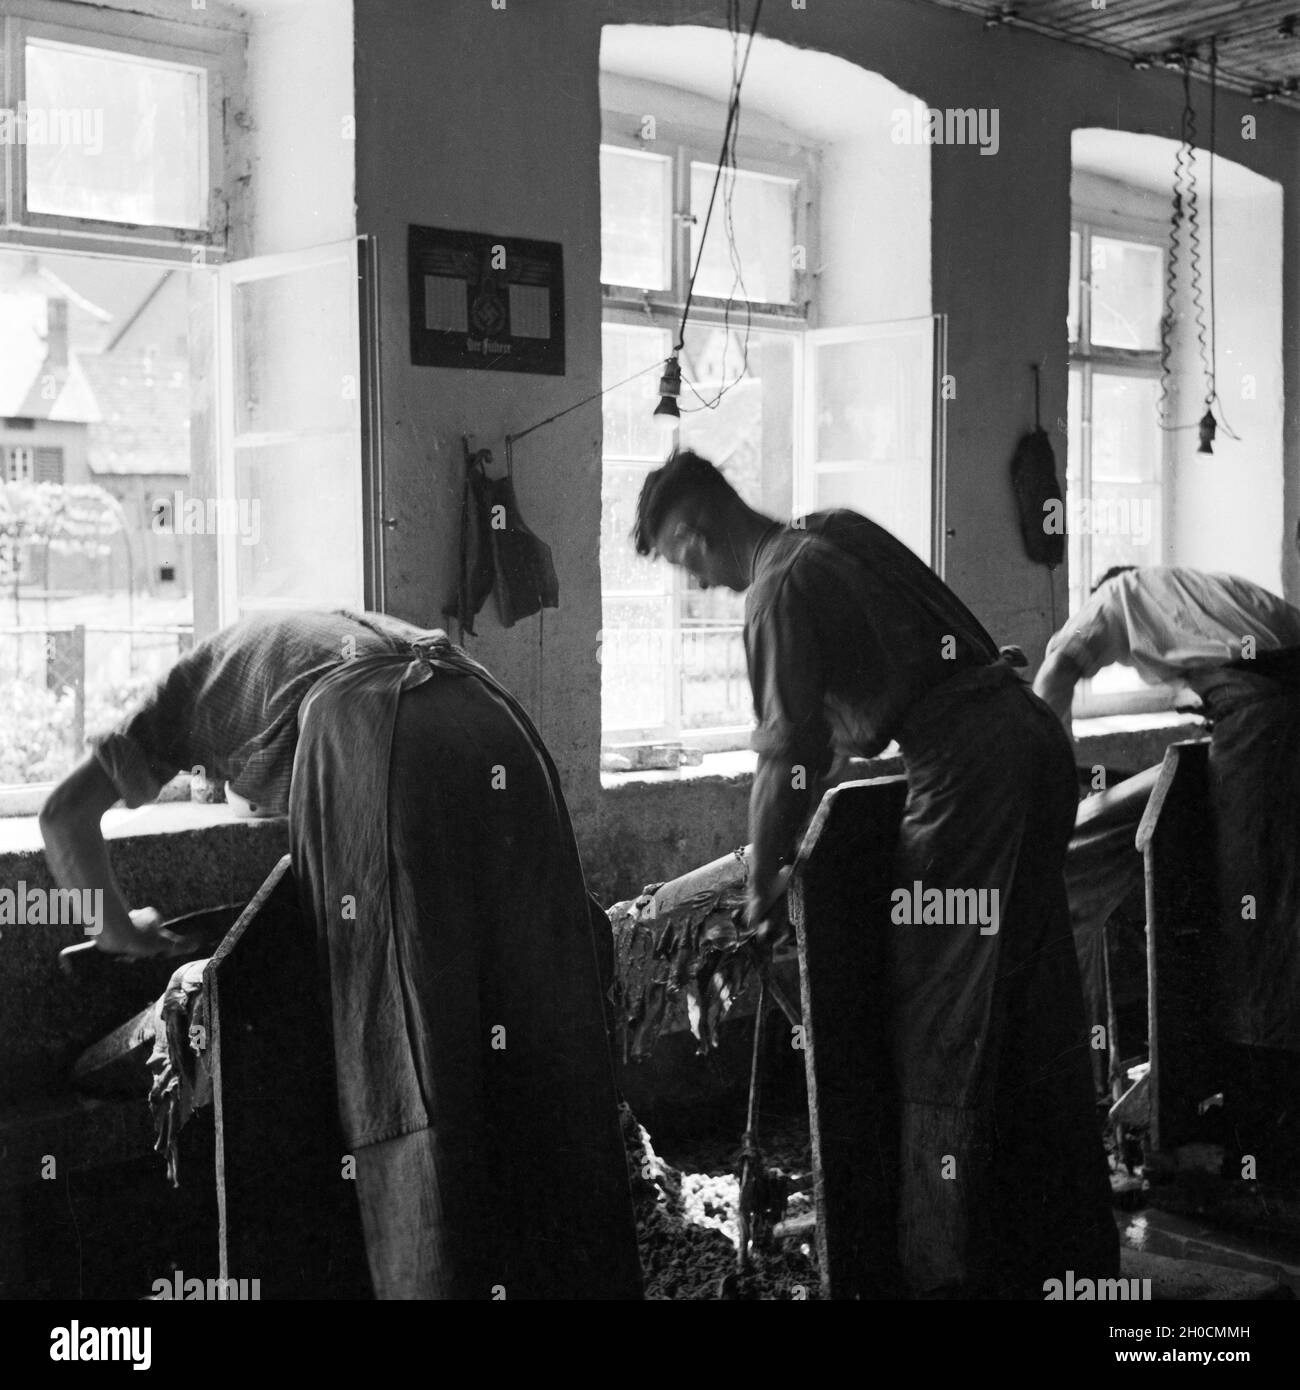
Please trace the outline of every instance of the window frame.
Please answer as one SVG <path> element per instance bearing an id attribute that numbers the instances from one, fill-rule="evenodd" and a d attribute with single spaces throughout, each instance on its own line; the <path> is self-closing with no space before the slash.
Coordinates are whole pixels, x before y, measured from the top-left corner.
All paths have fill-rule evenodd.
<path id="1" fill-rule="evenodd" d="M 656 140 L 643 140 L 638 133 L 640 119 L 621 112 L 604 111 L 600 144 L 646 154 L 668 155 L 672 162 L 668 236 L 669 288 L 660 291 L 601 282 L 603 308 L 626 307 L 644 315 L 646 310 L 680 314 L 685 304 L 690 274 L 691 217 L 698 217 L 702 226 L 705 209 L 690 210 L 691 162 L 701 162 L 717 166 L 719 133 L 670 121 L 656 121 Z M 788 304 L 749 300 L 733 300 L 730 317 L 747 314 L 755 327 L 795 322 L 806 328 L 810 315 L 815 263 L 817 158 L 811 148 L 743 138 L 736 143 L 738 170 L 796 181 L 793 245 L 805 247 L 805 267 L 793 269 L 793 298 Z M 696 294 L 692 300 L 692 317 L 703 321 L 713 314 L 722 323 L 728 302 L 725 298 Z"/>
<path id="2" fill-rule="evenodd" d="M 368 286 L 373 289 L 373 242 L 368 236 L 353 236 L 334 242 L 232 261 L 215 270 L 210 277 L 211 319 L 214 328 L 213 361 L 217 407 L 213 423 L 213 488 L 217 498 L 239 500 L 237 450 L 290 443 L 306 438 L 335 439 L 352 433 L 352 428 L 241 430 L 235 396 L 241 381 L 236 344 L 236 291 L 242 287 L 349 261 L 354 268 L 357 286 L 356 319 L 357 379 L 355 383 L 360 472 L 356 480 L 356 586 L 353 599 L 333 606 L 372 608 L 381 604 L 378 552 L 384 539 L 376 524 L 379 459 L 378 422 L 369 399 L 375 383 L 368 379 L 365 364 L 370 348 L 366 307 Z M 238 577 L 239 536 L 227 533 L 214 537 L 217 627 L 225 627 L 247 613 L 319 607 L 313 598 L 263 599 L 241 594 Z"/>
<path id="3" fill-rule="evenodd" d="M 32 444 L 6 444 L 4 448 L 4 481 L 10 483 L 35 482 L 35 450 Z M 25 474 L 19 469 L 19 460 L 25 458 L 27 466 Z"/>
<path id="4" fill-rule="evenodd" d="M 742 138 L 736 144 L 738 170 L 793 180 L 796 185 L 793 245 L 804 247 L 804 268 L 792 267 L 792 302 L 785 304 L 694 295 L 689 322 L 702 327 L 744 327 L 790 337 L 794 357 L 792 499 L 805 465 L 800 418 L 803 409 L 804 333 L 811 327 L 812 289 L 815 282 L 817 156 L 811 148 Z M 667 234 L 669 287 L 661 291 L 602 282 L 602 323 L 663 329 L 671 351 L 686 300 L 691 266 L 691 217 L 705 215 L 690 210 L 691 164 L 696 161 L 716 166 L 720 133 L 671 121 L 657 121 L 655 141 L 639 138 L 640 118 L 621 111 L 603 111 L 600 145 L 670 157 L 670 201 Z M 603 749 L 633 743 L 670 742 L 705 752 L 732 751 L 746 746 L 754 723 L 693 730 L 681 728 L 682 618 L 689 577 L 672 566 L 668 599 L 673 617 L 669 660 L 664 664 L 666 722 L 657 726 L 606 726 L 602 716 L 601 741 Z M 602 445 L 602 478 L 606 456 Z M 647 463 L 646 472 L 659 464 Z"/>
<path id="5" fill-rule="evenodd" d="M 1168 254 L 1168 230 L 1165 222 L 1084 205 L 1073 209 L 1069 231 L 1079 236 L 1078 338 L 1067 342 L 1067 374 L 1080 370 L 1079 430 L 1080 488 L 1084 496 L 1090 493 L 1092 466 L 1093 377 L 1095 373 L 1160 381 L 1161 373 L 1161 349 L 1128 349 L 1091 343 L 1092 240 L 1094 236 L 1152 246 L 1161 252 L 1160 284 L 1163 288 Z M 1096 692 L 1090 679 L 1077 685 L 1072 708 L 1073 718 L 1170 710 L 1175 702 L 1175 690 L 1169 685 L 1149 686 L 1110 692 Z M 1171 563 L 1172 499 L 1169 437 L 1163 430 L 1155 477 L 1159 488 L 1160 564 Z M 1097 577 L 1092 570 L 1092 534 L 1083 530 L 1078 537 L 1085 568 L 1082 586 L 1084 602 Z"/>
<path id="6" fill-rule="evenodd" d="M 26 202 L 26 144 L 17 141 L 0 145 L 0 244 L 20 245 L 26 249 L 139 256 L 172 262 L 220 263 L 233 254 L 231 239 L 243 206 L 238 175 L 238 141 L 226 139 L 231 112 L 242 105 L 245 36 L 241 31 L 46 0 L 0 0 L 0 107 L 15 111 L 26 96 L 25 44 L 29 38 L 135 56 L 150 62 L 201 69 L 205 82 L 206 226 L 201 228 L 166 227 L 30 211 Z"/>

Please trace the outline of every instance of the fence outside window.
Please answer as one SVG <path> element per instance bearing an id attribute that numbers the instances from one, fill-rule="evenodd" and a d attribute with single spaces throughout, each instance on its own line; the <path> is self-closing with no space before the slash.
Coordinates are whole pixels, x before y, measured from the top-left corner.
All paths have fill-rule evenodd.
<path id="1" fill-rule="evenodd" d="M 117 626 L 51 625 L 0 627 L 0 696 L 7 716 L 0 724 L 0 788 L 56 782 L 84 756 L 88 739 L 108 730 L 128 714 L 150 687 L 194 644 L 191 625 Z"/>

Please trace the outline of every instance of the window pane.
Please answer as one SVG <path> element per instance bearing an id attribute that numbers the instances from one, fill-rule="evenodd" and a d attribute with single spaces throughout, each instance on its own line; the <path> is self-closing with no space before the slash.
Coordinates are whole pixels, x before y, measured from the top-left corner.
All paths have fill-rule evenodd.
<path id="1" fill-rule="evenodd" d="M 747 502 L 783 518 L 791 513 L 793 486 L 794 339 L 790 334 L 750 332 L 747 349 L 744 331 L 696 324 L 687 328 L 683 372 L 695 390 L 684 390 L 680 442 L 716 463 Z M 752 724 L 753 710 L 743 646 L 744 595 L 725 589 L 705 590 L 683 583 L 679 607 L 681 628 L 679 681 L 682 729 L 725 728 Z M 715 405 L 705 409 L 699 398 Z"/>
<path id="2" fill-rule="evenodd" d="M 663 461 L 671 445 L 671 435 L 652 413 L 657 402 L 658 370 L 669 349 L 668 332 L 655 328 L 610 323 L 603 326 L 603 383 L 609 389 L 603 400 L 602 525 L 600 551 L 602 589 L 601 680 L 603 728 L 660 731 L 668 721 L 667 688 L 673 579 L 668 564 L 636 555 L 631 537 L 636 501 L 646 474 Z"/>
<path id="3" fill-rule="evenodd" d="M 352 246 L 346 244 L 312 264 L 288 264 L 277 273 L 250 278 L 255 272 L 232 266 L 230 311 L 233 329 L 236 475 L 233 480 L 237 530 L 226 519 L 223 552 L 233 558 L 239 609 L 286 605 L 355 605 L 363 601 L 362 473 L 356 259 Z"/>
<path id="4" fill-rule="evenodd" d="M 1077 611 L 1098 578 L 1115 564 L 1161 564 L 1163 555 L 1161 461 L 1163 442 L 1156 418 L 1156 379 L 1092 371 L 1091 428 L 1086 438 L 1082 427 L 1085 374 L 1079 367 L 1070 372 L 1069 422 L 1070 446 L 1067 473 L 1067 517 L 1071 574 L 1071 611 Z M 1091 469 L 1085 474 L 1084 457 L 1090 442 Z"/>
<path id="5" fill-rule="evenodd" d="M 928 562 L 931 552 L 933 357 L 931 320 L 924 320 L 904 328 L 865 330 L 858 339 L 815 345 L 815 455 L 812 482 L 812 509 L 845 504 L 879 522 Z"/>
<path id="6" fill-rule="evenodd" d="M 1162 293 L 1163 253 L 1158 247 L 1094 235 L 1091 239 L 1091 341 L 1094 345 L 1134 349 L 1157 349 L 1159 345 Z"/>
<path id="7" fill-rule="evenodd" d="M 751 726 L 754 714 L 743 641 L 743 621 L 716 623 L 692 623 L 683 627 L 681 634 L 681 716 L 683 730 Z M 722 591 L 710 591 L 700 597 L 723 597 Z M 728 591 L 726 597 L 739 598 Z"/>
<path id="8" fill-rule="evenodd" d="M 706 245 L 694 289 L 697 295 L 774 303 L 793 302 L 793 254 L 797 182 L 788 179 L 739 171 L 724 172 L 717 193 Z M 695 263 L 715 175 L 713 164 L 691 163 L 691 266 Z"/>
<path id="9" fill-rule="evenodd" d="M 0 784 L 55 780 L 84 756 L 86 739 L 120 721 L 152 679 L 163 673 L 193 641 L 193 579 L 205 537 L 155 523 L 157 501 L 169 523 L 177 495 L 192 496 L 189 294 L 193 273 L 132 262 L 0 249 L 0 699 L 8 717 L 0 723 Z"/>
<path id="10" fill-rule="evenodd" d="M 689 324 L 682 361 L 684 380 L 680 442 L 718 464 L 748 503 L 784 518 L 791 514 L 794 398 L 794 338 L 792 334 L 750 331 L 747 344 L 744 330 Z"/>
<path id="11" fill-rule="evenodd" d="M 664 461 L 672 441 L 654 410 L 658 400 L 659 374 L 653 369 L 667 359 L 670 343 L 668 332 L 659 329 L 607 323 L 602 327 L 602 387 L 607 393 L 603 398 L 603 451 L 606 458 Z"/>
<path id="12" fill-rule="evenodd" d="M 683 731 L 749 725 L 752 712 L 742 641 L 743 597 L 725 589 L 699 590 L 662 563 L 636 557 L 629 537 L 637 497 L 648 470 L 662 462 L 671 442 L 652 417 L 658 377 L 653 373 L 606 396 L 601 558 L 604 620 L 602 647 L 603 726 L 609 730 Z M 682 356 L 683 373 L 694 389 L 683 390 L 680 441 L 717 462 L 746 499 L 783 517 L 790 513 L 792 485 L 795 339 L 793 334 L 751 332 L 746 356 L 743 331 L 691 324 Z M 626 378 L 642 362 L 656 364 L 668 350 L 669 336 L 657 329 L 605 324 L 605 382 Z"/>
<path id="13" fill-rule="evenodd" d="M 355 318 L 356 287 L 346 271 L 326 273 L 316 266 L 233 285 L 237 392 L 235 402 L 236 429 L 240 434 L 285 431 L 328 431 L 353 429 L 359 420 L 355 332 L 350 330 Z"/>
<path id="14" fill-rule="evenodd" d="M 1071 231 L 1069 240 L 1070 254 L 1067 322 L 1069 343 L 1076 343 L 1079 337 L 1080 271 L 1080 256 L 1081 238 L 1079 233 Z"/>
<path id="15" fill-rule="evenodd" d="M 606 284 L 661 290 L 670 288 L 668 217 L 671 201 L 671 158 L 603 145 L 600 152 L 601 198 L 601 280 Z"/>
<path id="16" fill-rule="evenodd" d="M 605 600 L 602 611 L 602 638 L 600 652 L 602 675 L 602 722 L 606 729 L 653 730 L 662 728 L 667 723 L 666 677 L 672 636 L 668 624 L 668 598 L 654 598 Z"/>
<path id="17" fill-rule="evenodd" d="M 632 539 L 637 498 L 649 470 L 648 465 L 622 464 L 607 460 L 605 464 L 602 491 L 601 577 L 605 596 L 628 594 L 666 593 L 669 586 L 662 565 L 637 554 Z"/>
<path id="18" fill-rule="evenodd" d="M 349 435 L 236 450 L 236 495 L 218 515 L 225 535 L 234 535 L 240 612 L 267 607 L 298 606 L 327 607 L 356 605 L 360 598 L 361 526 L 355 479 L 359 474 L 355 441 Z"/>
<path id="19" fill-rule="evenodd" d="M 155 226 L 205 228 L 207 223 L 206 75 L 201 69 L 165 64 L 105 50 L 83 49 L 31 39 L 26 45 L 27 122 L 27 204 L 32 212 Z"/>
<path id="20" fill-rule="evenodd" d="M 1158 379 L 1093 371 L 1091 478 L 1094 483 L 1155 481 L 1159 477 L 1163 443 L 1158 414 Z"/>
<path id="21" fill-rule="evenodd" d="M 1075 524 L 1087 528 L 1092 540 L 1092 578 L 1093 582 L 1114 565 L 1151 565 L 1161 563 L 1160 488 L 1156 485 L 1095 484 L 1088 502 Z"/>

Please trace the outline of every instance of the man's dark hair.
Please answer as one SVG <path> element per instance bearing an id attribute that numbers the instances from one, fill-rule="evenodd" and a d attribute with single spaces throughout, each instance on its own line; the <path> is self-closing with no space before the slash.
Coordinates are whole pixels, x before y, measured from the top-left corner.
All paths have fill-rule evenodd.
<path id="1" fill-rule="evenodd" d="M 1090 591 L 1090 595 L 1095 593 L 1105 584 L 1118 575 L 1138 569 L 1137 565 L 1118 565 L 1110 568 L 1095 582 Z"/>
<path id="2" fill-rule="evenodd" d="M 712 462 L 689 450 L 676 450 L 661 468 L 649 472 L 638 498 L 636 519 L 632 533 L 637 552 L 643 556 L 653 553 L 657 536 L 668 514 L 682 503 L 690 503 L 695 515 L 706 514 L 716 505 L 738 497 L 737 492 Z"/>

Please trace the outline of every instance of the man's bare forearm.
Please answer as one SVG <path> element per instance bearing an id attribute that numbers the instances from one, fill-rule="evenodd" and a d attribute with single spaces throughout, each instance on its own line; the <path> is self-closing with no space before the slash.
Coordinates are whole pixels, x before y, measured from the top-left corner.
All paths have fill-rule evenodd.
<path id="1" fill-rule="evenodd" d="M 793 861 L 797 848 L 796 840 L 808 815 L 817 773 L 815 756 L 805 760 L 796 754 L 760 758 L 755 775 L 750 802 L 750 824 L 752 843 L 749 888 L 751 916 L 766 909 L 780 895 L 784 885 L 783 870 Z"/>
<path id="2" fill-rule="evenodd" d="M 1075 687 L 1082 676 L 1082 669 L 1070 658 L 1062 653 L 1055 653 L 1047 656 L 1034 679 L 1033 690 L 1052 710 L 1065 726 L 1068 733 L 1071 729 L 1071 709 Z"/>
<path id="3" fill-rule="evenodd" d="M 96 943 L 105 949 L 120 950 L 133 939 L 133 927 L 128 907 L 114 875 L 100 825 L 101 816 L 117 799 L 116 789 L 92 757 L 78 767 L 52 791 L 39 817 L 50 872 L 60 888 L 100 890 L 103 910 Z"/>

